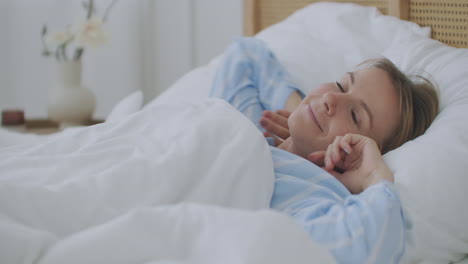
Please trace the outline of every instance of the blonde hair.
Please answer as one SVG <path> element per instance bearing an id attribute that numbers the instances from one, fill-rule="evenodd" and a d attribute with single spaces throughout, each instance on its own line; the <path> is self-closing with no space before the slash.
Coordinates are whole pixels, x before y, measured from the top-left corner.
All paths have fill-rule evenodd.
<path id="1" fill-rule="evenodd" d="M 401 72 L 388 58 L 378 58 L 365 61 L 357 66 L 359 69 L 372 68 L 377 68 L 385 71 L 391 79 L 396 90 L 399 95 L 400 103 L 400 113 L 401 113 L 399 126 L 395 129 L 390 138 L 386 139 L 383 143 L 381 151 L 383 154 L 400 146 L 407 141 L 412 140 L 421 135 L 425 132 L 435 118 L 438 112 L 439 104 L 437 89 L 428 79 L 420 75 L 414 75 L 408 76 Z"/>

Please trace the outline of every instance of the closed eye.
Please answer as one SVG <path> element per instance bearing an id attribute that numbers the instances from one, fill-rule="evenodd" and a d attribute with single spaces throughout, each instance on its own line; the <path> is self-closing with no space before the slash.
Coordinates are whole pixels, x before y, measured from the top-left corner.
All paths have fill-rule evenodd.
<path id="1" fill-rule="evenodd" d="M 352 118 L 354 123 L 357 124 L 358 124 L 358 122 L 356 114 L 354 111 L 351 111 Z"/>
<path id="2" fill-rule="evenodd" d="M 358 125 L 358 121 L 357 116 L 354 110 L 352 110 L 351 113 L 352 119 L 355 124 Z M 341 91 L 341 92 L 345 93 L 345 91 L 341 84 L 337 81 L 336 82 L 336 83 L 338 87 Z"/>
<path id="3" fill-rule="evenodd" d="M 345 92 L 341 84 L 340 84 L 337 80 L 336 83 L 338 87 L 341 91 L 341 92 L 345 93 Z"/>

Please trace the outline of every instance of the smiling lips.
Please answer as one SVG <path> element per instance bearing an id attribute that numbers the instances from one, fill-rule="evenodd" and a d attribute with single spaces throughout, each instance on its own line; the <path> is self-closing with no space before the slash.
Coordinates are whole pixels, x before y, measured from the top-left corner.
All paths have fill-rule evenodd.
<path id="1" fill-rule="evenodd" d="M 311 116 L 311 118 L 316 124 L 323 133 L 323 130 L 317 120 L 313 110 L 312 109 L 311 105 L 309 103 L 308 109 L 309 113 Z"/>

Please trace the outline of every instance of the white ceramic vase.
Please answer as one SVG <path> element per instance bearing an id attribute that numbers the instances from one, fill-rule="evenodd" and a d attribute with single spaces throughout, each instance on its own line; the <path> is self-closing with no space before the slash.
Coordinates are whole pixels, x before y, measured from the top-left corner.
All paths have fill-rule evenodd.
<path id="1" fill-rule="evenodd" d="M 82 66 L 81 61 L 67 61 L 65 62 L 57 62 L 56 68 L 57 72 L 55 85 L 49 89 L 48 115 L 50 120 L 60 123 L 62 125 L 80 125 L 85 124 L 90 121 L 94 112 L 96 104 L 95 97 L 92 91 L 82 86 L 81 79 Z"/>

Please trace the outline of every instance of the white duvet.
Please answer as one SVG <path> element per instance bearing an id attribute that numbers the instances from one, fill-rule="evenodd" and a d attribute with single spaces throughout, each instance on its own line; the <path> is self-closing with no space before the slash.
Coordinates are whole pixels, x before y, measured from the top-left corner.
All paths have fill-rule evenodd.
<path id="1" fill-rule="evenodd" d="M 310 241 L 307 235 L 287 217 L 268 209 L 274 183 L 273 167 L 269 148 L 261 134 L 251 122 L 225 102 L 215 99 L 208 99 L 199 104 L 157 104 L 138 112 L 119 122 L 112 122 L 83 129 L 71 130 L 36 141 L 0 148 L 0 263 L 231 263 L 308 263 L 312 260 L 322 264 L 331 260 L 326 252 Z"/>

